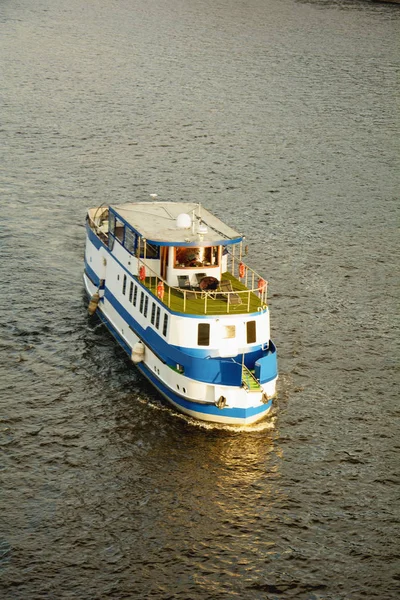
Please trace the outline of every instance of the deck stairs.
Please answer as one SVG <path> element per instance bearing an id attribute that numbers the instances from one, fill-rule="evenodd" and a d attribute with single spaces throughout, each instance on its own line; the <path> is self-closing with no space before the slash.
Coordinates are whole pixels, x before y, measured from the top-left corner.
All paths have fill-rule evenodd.
<path id="1" fill-rule="evenodd" d="M 258 381 L 255 377 L 252 371 L 250 371 L 243 363 L 242 368 L 242 384 L 248 391 L 253 392 L 258 392 L 262 391 L 262 387 Z"/>

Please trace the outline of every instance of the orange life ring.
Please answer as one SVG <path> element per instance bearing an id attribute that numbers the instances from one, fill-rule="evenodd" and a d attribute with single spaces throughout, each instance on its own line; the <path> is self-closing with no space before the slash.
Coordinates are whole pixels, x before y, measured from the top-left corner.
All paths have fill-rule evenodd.
<path id="1" fill-rule="evenodd" d="M 245 265 L 241 262 L 240 261 L 239 268 L 239 277 L 242 278 L 245 276 Z"/>
<path id="2" fill-rule="evenodd" d="M 162 300 L 163 300 L 164 294 L 164 285 L 162 281 L 160 281 L 157 286 L 157 296 Z"/>
<path id="3" fill-rule="evenodd" d="M 140 281 L 144 281 L 146 277 L 146 274 L 145 267 L 142 265 L 139 270 L 139 277 Z"/>
<path id="4" fill-rule="evenodd" d="M 261 294 L 263 292 L 265 288 L 267 283 L 264 279 L 260 277 L 258 280 L 258 290 Z"/>

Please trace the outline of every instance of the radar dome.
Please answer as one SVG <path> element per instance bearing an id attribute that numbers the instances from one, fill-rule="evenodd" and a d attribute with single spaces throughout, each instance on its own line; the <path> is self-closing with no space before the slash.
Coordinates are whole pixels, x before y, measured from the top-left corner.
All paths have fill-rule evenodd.
<path id="1" fill-rule="evenodd" d="M 190 229 L 192 223 L 190 215 L 185 213 L 180 213 L 182 214 L 179 214 L 176 221 L 176 225 L 178 229 Z"/>

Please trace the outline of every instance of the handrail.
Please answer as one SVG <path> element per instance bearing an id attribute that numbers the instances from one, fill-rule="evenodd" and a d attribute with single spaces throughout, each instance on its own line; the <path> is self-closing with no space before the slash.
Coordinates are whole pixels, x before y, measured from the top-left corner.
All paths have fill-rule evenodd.
<path id="1" fill-rule="evenodd" d="M 260 382 L 257 379 L 252 372 L 248 369 L 244 363 L 242 365 L 242 380 L 244 383 L 243 373 L 245 373 L 250 376 L 257 385 L 258 388 L 261 388 Z"/>
<path id="2" fill-rule="evenodd" d="M 211 292 L 213 299 L 226 299 L 226 313 L 228 314 L 233 311 L 232 307 L 239 306 L 246 307 L 246 311 L 250 312 L 251 299 L 252 294 L 257 297 L 259 302 L 258 309 L 264 310 L 267 305 L 267 288 L 268 282 L 262 278 L 249 266 L 236 258 L 228 250 L 228 255 L 231 260 L 231 265 L 227 265 L 227 271 L 247 288 L 243 290 L 222 291 L 221 288 Z M 171 286 L 168 282 L 151 268 L 146 260 L 139 257 L 131 256 L 137 260 L 137 277 L 140 282 L 139 275 L 140 267 L 144 266 L 146 270 L 150 275 L 150 285 L 144 285 L 157 297 L 157 287 L 160 281 L 164 286 L 164 297 L 158 299 L 171 309 L 171 290 L 183 295 L 183 311 L 185 314 L 187 307 L 187 300 L 192 299 L 194 294 L 195 300 L 200 299 L 204 301 L 204 314 L 211 312 L 214 314 L 221 314 L 221 312 L 215 312 L 210 302 L 210 292 L 194 289 L 186 289 L 175 286 Z M 89 214 L 88 216 L 89 226 L 94 230 L 97 236 L 107 238 L 108 234 L 101 230 L 101 228 Z M 239 265 L 243 265 L 244 269 L 244 276 L 240 277 L 239 269 Z M 235 303 L 231 300 L 237 299 L 238 295 L 242 301 L 239 303 Z M 251 287 L 248 286 L 249 275 L 251 278 Z M 263 284 L 263 286 L 258 285 L 260 280 Z M 154 286 L 151 284 L 154 277 Z M 235 262 L 238 263 L 235 269 Z M 211 305 L 211 311 L 208 310 Z"/>
<path id="3" fill-rule="evenodd" d="M 242 258 L 238 258 L 227 249 L 226 250 L 226 255 L 230 258 L 231 268 L 229 272 L 240 281 L 242 281 L 246 287 L 252 291 L 257 290 L 259 293 L 264 281 L 265 286 L 261 292 L 261 297 L 262 303 L 267 304 L 267 289 L 268 281 L 266 280 L 258 273 L 243 261 Z M 241 264 L 244 271 L 243 276 L 240 276 L 240 272 Z M 251 277 L 251 287 L 248 286 L 249 274 Z M 255 281 L 257 281 L 257 285 L 255 287 Z"/>
<path id="4" fill-rule="evenodd" d="M 160 281 L 164 286 L 164 298 L 160 300 L 170 308 L 171 306 L 171 289 L 183 295 L 183 312 L 186 313 L 187 301 L 190 297 L 194 295 L 196 300 L 200 299 L 204 300 L 204 314 L 207 314 L 208 302 L 210 298 L 210 292 L 194 289 L 188 289 L 172 286 L 162 277 L 151 268 L 145 261 L 140 258 L 136 257 L 138 262 L 137 272 L 139 273 L 141 265 L 150 273 L 150 285 L 146 286 L 157 296 L 157 287 Z M 265 287 L 260 291 L 258 286 L 252 289 L 226 291 L 218 290 L 212 291 L 211 295 L 213 299 L 218 298 L 226 298 L 227 312 L 229 315 L 232 306 L 236 306 L 230 299 L 238 296 L 248 301 L 242 301 L 240 305 L 246 306 L 248 313 L 250 309 L 251 294 L 257 295 L 259 302 L 259 309 L 264 309 L 268 306 L 266 305 L 267 289 L 267 283 L 264 279 Z M 154 287 L 152 284 L 151 278 L 155 278 Z M 167 300 L 164 299 L 167 294 Z M 249 270 L 253 271 L 249 266 Z"/>

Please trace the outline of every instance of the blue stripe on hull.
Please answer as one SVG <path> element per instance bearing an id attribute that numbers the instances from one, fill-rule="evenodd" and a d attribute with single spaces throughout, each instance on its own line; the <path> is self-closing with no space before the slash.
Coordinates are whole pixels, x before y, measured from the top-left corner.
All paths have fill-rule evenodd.
<path id="1" fill-rule="evenodd" d="M 236 356 L 236 361 L 214 357 L 208 358 L 209 350 L 185 348 L 170 345 L 151 327 L 143 328 L 115 297 L 106 286 L 104 297 L 138 336 L 166 363 L 170 365 L 180 364 L 184 367 L 187 377 L 206 383 L 223 385 L 240 386 L 242 376 L 241 355 Z M 271 341 L 268 354 L 270 365 L 268 374 L 262 378 L 262 384 L 275 379 L 277 375 L 275 347 Z M 250 369 L 257 359 L 267 355 L 260 349 L 245 355 L 245 363 Z M 100 280 L 86 262 L 86 273 L 93 283 L 98 285 Z"/>
<path id="2" fill-rule="evenodd" d="M 229 408 L 219 409 L 213 404 L 206 404 L 187 400 L 175 393 L 156 377 L 143 362 L 135 365 L 139 370 L 165 398 L 183 410 L 193 414 L 197 418 L 201 418 L 201 415 L 208 416 L 216 416 L 222 419 L 227 418 L 229 423 L 234 423 L 235 421 L 239 424 L 256 416 L 260 419 L 272 408 L 272 398 L 268 403 L 255 407 L 250 407 L 246 409 L 240 408 Z M 130 357 L 131 355 L 131 349 L 115 328 L 100 309 L 95 312 L 116 340 Z"/>
<path id="3" fill-rule="evenodd" d="M 136 365 L 143 374 L 157 389 L 165 397 L 176 405 L 186 410 L 211 416 L 226 417 L 230 419 L 235 419 L 239 422 L 246 420 L 257 415 L 261 416 L 269 411 L 272 406 L 272 400 L 257 407 L 250 407 L 246 409 L 240 408 L 229 408 L 219 409 L 213 404 L 206 404 L 193 401 L 189 401 L 176 394 L 155 377 L 151 371 L 141 363 Z"/>

